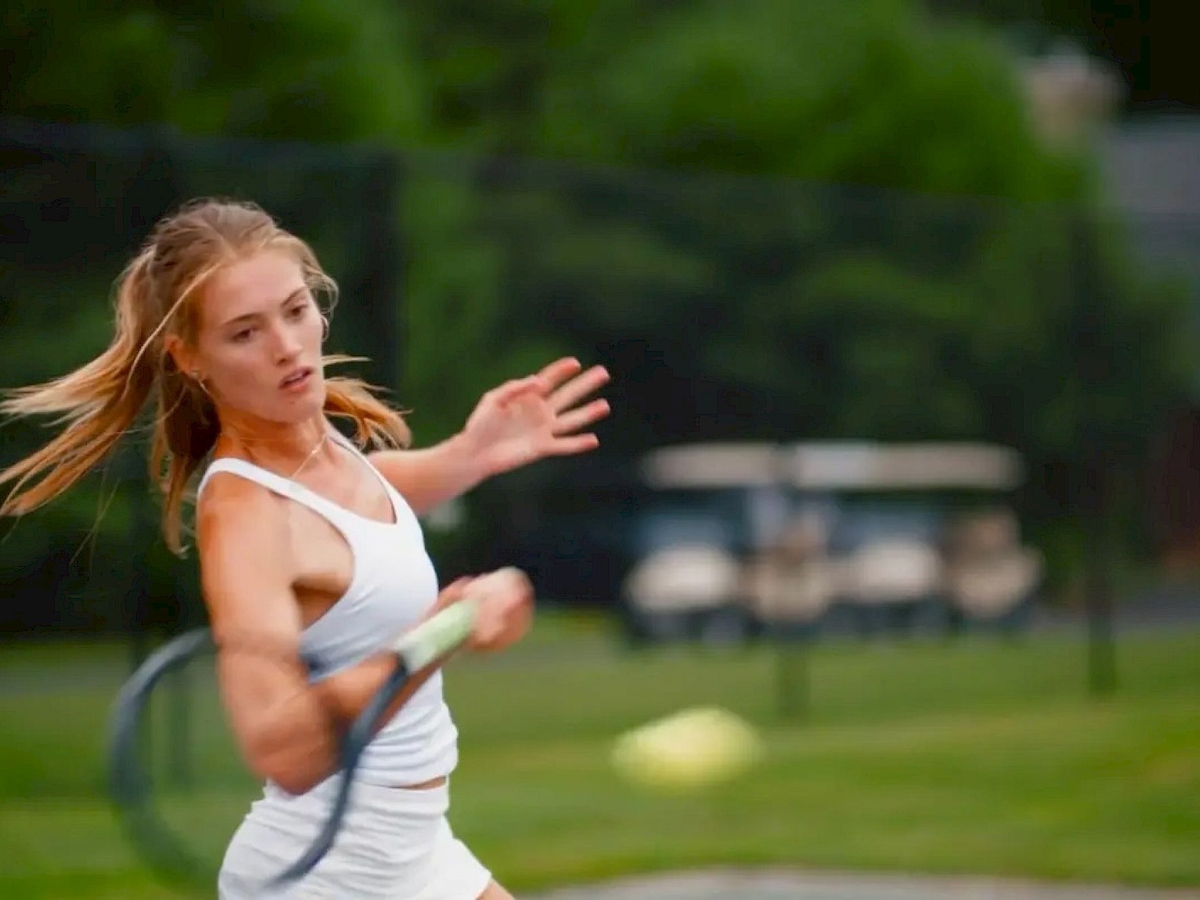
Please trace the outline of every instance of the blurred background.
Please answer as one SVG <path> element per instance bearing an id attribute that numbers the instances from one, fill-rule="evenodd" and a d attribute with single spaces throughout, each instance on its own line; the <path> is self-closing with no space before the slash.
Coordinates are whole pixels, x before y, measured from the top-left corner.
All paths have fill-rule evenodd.
<path id="1" fill-rule="evenodd" d="M 252 198 L 311 243 L 341 288 L 329 349 L 370 357 L 358 369 L 407 411 L 418 446 L 453 435 L 486 389 L 566 353 L 612 372 L 599 452 L 510 474 L 427 516 L 428 543 L 444 579 L 509 563 L 525 567 L 539 588 L 539 622 L 527 644 L 501 659 L 465 661 L 446 677 L 464 741 L 455 799 L 455 826 L 511 889 L 525 891 L 642 872 L 730 865 L 970 874 L 1200 888 L 1200 86 L 1180 5 L 1102 0 L 641 0 L 458 0 L 80 4 L 55 1 L 6 3 L 0 35 L 0 388 L 42 381 L 84 363 L 109 343 L 113 280 L 158 216 L 197 194 Z M 33 516 L 0 523 L 0 895 L 20 897 L 169 897 L 123 843 L 103 797 L 104 722 L 119 683 L 155 645 L 205 621 L 193 563 L 164 549 L 139 433 L 81 487 Z M 696 796 L 653 797 L 615 780 L 606 757 L 616 733 L 683 706 L 717 703 L 761 726 L 771 752 L 748 780 Z M 0 466 L 14 462 L 47 436 L 41 422 L 0 428 Z"/>

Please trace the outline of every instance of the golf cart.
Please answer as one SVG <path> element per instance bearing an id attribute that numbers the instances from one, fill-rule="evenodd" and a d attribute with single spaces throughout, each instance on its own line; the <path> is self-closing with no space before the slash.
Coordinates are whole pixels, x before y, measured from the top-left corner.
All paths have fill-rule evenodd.
<path id="1" fill-rule="evenodd" d="M 1039 554 L 1021 544 L 1016 518 L 1003 496 L 1020 485 L 1023 473 L 1019 455 L 1006 447 L 966 443 L 891 444 L 816 442 L 784 446 L 756 443 L 682 445 L 655 450 L 642 460 L 641 474 L 652 496 L 692 496 L 688 511 L 643 544 L 622 586 L 627 625 L 642 639 L 662 640 L 701 636 L 728 639 L 763 633 L 850 629 L 865 633 L 903 629 L 955 629 L 977 625 L 1018 627 L 1030 609 L 1042 572 Z M 656 500 L 649 500 L 642 521 L 653 522 Z"/>

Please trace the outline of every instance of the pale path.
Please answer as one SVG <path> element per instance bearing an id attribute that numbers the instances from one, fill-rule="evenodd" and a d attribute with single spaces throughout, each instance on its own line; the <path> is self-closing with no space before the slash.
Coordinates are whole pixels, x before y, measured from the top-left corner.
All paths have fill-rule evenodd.
<path id="1" fill-rule="evenodd" d="M 1009 880 L 817 873 L 759 872 L 720 870 L 709 872 L 683 873 L 616 881 L 601 885 L 556 890 L 529 896 L 529 900 L 1200 900 L 1200 888 L 1169 890 L 1123 888 L 1107 885 L 1062 885 Z"/>

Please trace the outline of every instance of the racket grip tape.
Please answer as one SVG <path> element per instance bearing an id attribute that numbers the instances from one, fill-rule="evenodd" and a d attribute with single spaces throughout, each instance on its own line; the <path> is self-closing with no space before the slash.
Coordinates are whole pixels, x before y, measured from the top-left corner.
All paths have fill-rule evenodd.
<path id="1" fill-rule="evenodd" d="M 458 647 L 470 637 L 478 611 L 479 603 L 478 598 L 467 597 L 447 607 L 400 637 L 393 645 L 392 650 L 400 658 L 408 672 L 416 672 Z"/>

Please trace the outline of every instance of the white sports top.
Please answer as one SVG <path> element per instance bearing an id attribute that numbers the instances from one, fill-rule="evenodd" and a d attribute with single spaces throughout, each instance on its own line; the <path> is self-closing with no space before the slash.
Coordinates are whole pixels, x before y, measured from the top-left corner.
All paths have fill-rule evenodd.
<path id="1" fill-rule="evenodd" d="M 394 638 L 415 624 L 436 600 L 439 583 L 416 516 L 405 500 L 350 441 L 331 427 L 331 435 L 358 457 L 381 482 L 390 499 L 394 517 L 392 524 L 367 518 L 338 505 L 298 483 L 241 459 L 221 458 L 210 463 L 199 485 L 200 492 L 214 475 L 224 472 L 251 480 L 306 507 L 328 520 L 345 537 L 354 558 L 354 573 L 346 591 L 329 610 L 302 632 L 301 651 L 310 668 L 310 681 L 315 681 L 356 663 L 388 646 Z M 398 786 L 415 784 L 449 774 L 457 764 L 457 730 L 443 696 L 442 672 L 436 671 L 379 732 L 362 755 L 358 776 L 365 782 Z"/>

